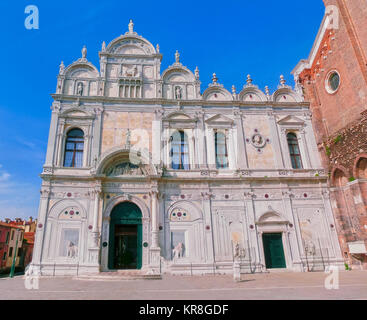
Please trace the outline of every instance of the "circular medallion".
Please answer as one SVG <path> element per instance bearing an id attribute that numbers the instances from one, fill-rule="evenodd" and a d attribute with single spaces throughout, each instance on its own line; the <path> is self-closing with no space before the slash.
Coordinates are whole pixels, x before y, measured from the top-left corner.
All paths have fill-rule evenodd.
<path id="1" fill-rule="evenodd" d="M 107 242 L 103 242 L 102 246 L 105 247 L 109 246 L 108 245 L 108 243 Z"/>
<path id="2" fill-rule="evenodd" d="M 251 143 L 254 147 L 259 148 L 263 148 L 265 146 L 266 142 L 266 141 L 260 133 L 255 133 L 251 138 Z"/>
<path id="3" fill-rule="evenodd" d="M 144 242 L 143 245 L 143 247 L 146 247 L 144 248 L 148 247 L 148 243 L 146 242 Z"/>

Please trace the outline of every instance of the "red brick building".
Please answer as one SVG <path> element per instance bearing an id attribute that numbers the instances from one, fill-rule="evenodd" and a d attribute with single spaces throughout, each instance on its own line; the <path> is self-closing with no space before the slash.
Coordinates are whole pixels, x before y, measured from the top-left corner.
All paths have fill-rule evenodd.
<path id="1" fill-rule="evenodd" d="M 0 271 L 6 267 L 6 262 L 7 258 L 9 241 L 11 229 L 9 226 L 4 223 L 1 223 L 0 221 Z"/>
<path id="2" fill-rule="evenodd" d="M 308 60 L 301 60 L 293 72 L 298 90 L 302 90 L 306 100 L 311 103 L 312 119 L 317 138 L 318 148 L 323 160 L 324 167 L 329 171 L 332 203 L 342 250 L 347 263 L 367 268 L 367 113 L 367 0 L 324 0 L 326 12 Z"/>
<path id="3" fill-rule="evenodd" d="M 24 268 L 31 262 L 33 250 L 35 233 L 37 221 L 32 219 L 32 216 L 28 221 L 17 218 L 13 221 L 9 219 L 5 219 L 5 222 L 0 221 L 0 272 L 5 272 L 9 271 L 12 264 L 14 255 L 16 256 L 15 265 L 19 268 Z M 18 243 L 16 246 L 16 241 L 18 238 Z"/>

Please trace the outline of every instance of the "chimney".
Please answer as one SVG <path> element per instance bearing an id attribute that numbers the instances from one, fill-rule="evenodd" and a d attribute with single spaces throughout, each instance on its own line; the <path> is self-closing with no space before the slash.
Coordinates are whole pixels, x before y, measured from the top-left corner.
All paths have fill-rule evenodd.
<path id="1" fill-rule="evenodd" d="M 33 221 L 33 217 L 31 216 L 30 216 L 28 221 L 31 223 Z"/>

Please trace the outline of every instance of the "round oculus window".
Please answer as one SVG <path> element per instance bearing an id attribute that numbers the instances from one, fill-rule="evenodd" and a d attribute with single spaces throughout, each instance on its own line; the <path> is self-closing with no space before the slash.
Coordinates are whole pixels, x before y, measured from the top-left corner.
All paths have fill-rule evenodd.
<path id="1" fill-rule="evenodd" d="M 327 92 L 331 94 L 336 92 L 339 88 L 340 84 L 340 76 L 336 71 L 332 71 L 327 78 L 327 81 L 326 86 Z"/>

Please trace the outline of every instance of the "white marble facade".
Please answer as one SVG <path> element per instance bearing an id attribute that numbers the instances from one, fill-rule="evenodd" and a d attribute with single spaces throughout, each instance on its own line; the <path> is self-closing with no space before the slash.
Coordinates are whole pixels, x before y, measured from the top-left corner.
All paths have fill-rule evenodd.
<path id="1" fill-rule="evenodd" d="M 263 233 L 281 233 L 286 269 L 301 271 L 321 269 L 327 265 L 343 265 L 330 203 L 326 174 L 321 166 L 313 131 L 308 103 L 281 79 L 278 90 L 271 94 L 267 87 L 263 93 L 254 83 L 249 75 L 239 94 L 233 86 L 231 93 L 220 84 L 216 75 L 207 89 L 201 92 L 198 67 L 194 72 L 184 67 L 177 51 L 174 62 L 165 72 L 160 70 L 162 55 L 156 47 L 135 32 L 131 21 L 128 32 L 112 41 L 108 46 L 102 44 L 99 69 L 87 60 L 87 48 L 83 48 L 82 57 L 67 67 L 61 64 L 52 110 L 48 147 L 43 172 L 37 231 L 32 265 L 43 275 L 70 275 L 108 271 L 109 227 L 111 210 L 119 203 L 126 201 L 135 203 L 141 210 L 142 220 L 142 270 L 183 274 L 232 273 L 236 261 L 243 272 L 262 272 L 267 270 L 263 245 Z M 77 168 L 64 166 L 66 134 L 75 127 L 84 132 L 84 144 L 81 165 Z M 171 165 L 171 135 L 180 128 L 187 136 L 188 167 L 183 170 L 175 170 Z M 225 133 L 228 168 L 217 168 L 216 159 L 215 134 L 218 130 Z M 302 162 L 302 169 L 292 169 L 287 139 L 287 132 L 292 132 L 297 136 Z M 137 169 L 114 169 L 116 164 L 123 163 L 127 159 L 141 161 Z M 179 243 L 184 243 L 184 251 L 177 247 Z"/>

